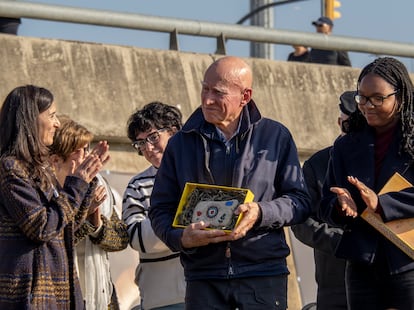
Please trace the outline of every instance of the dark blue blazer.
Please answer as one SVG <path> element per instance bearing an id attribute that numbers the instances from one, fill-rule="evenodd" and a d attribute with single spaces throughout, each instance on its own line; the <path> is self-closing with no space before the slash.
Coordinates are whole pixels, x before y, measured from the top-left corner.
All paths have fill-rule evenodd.
<path id="1" fill-rule="evenodd" d="M 372 128 L 367 127 L 362 131 L 345 135 L 336 141 L 333 148 L 324 187 L 319 216 L 332 225 L 344 228 L 344 233 L 336 251 L 337 256 L 348 260 L 371 263 L 377 258 L 386 260 L 391 275 L 408 270 L 414 269 L 414 261 L 410 258 L 373 228 L 359 216 L 355 219 L 340 215 L 338 207 L 336 194 L 329 191 L 330 187 L 337 186 L 348 189 L 357 205 L 358 213 L 361 214 L 366 207 L 357 188 L 347 181 L 347 176 L 354 176 L 378 193 L 393 174 L 398 172 L 414 185 L 414 168 L 410 163 L 410 157 L 404 152 L 400 151 L 401 132 L 397 132 L 384 158 L 379 175 L 375 177 L 375 156 L 374 151 L 375 134 Z M 414 189 L 410 188 L 399 192 L 393 192 L 378 196 L 382 210 L 383 221 L 414 217 Z"/>

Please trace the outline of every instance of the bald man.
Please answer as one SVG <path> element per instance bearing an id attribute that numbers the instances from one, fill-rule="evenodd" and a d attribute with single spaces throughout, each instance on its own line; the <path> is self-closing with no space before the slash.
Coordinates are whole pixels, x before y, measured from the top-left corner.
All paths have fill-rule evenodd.
<path id="1" fill-rule="evenodd" d="M 151 199 L 152 208 L 149 213 L 155 233 L 174 251 L 180 251 L 187 285 L 186 294 L 186 309 L 287 309 L 287 270 L 286 257 L 290 252 L 285 240 L 283 227 L 303 222 L 310 213 L 310 199 L 302 174 L 295 144 L 288 129 L 278 122 L 262 117 L 252 97 L 253 70 L 241 59 L 236 57 L 224 57 L 214 62 L 205 72 L 201 92 L 201 107 L 194 112 L 180 131 L 170 139 L 157 175 Z M 242 220 L 230 234 L 216 228 L 207 230 L 208 223 L 202 221 L 191 224 L 184 229 L 172 228 L 172 222 L 186 182 L 210 184 L 246 188 L 250 189 L 255 195 L 255 202 L 245 203 L 238 206 L 235 214 L 243 214 Z"/>

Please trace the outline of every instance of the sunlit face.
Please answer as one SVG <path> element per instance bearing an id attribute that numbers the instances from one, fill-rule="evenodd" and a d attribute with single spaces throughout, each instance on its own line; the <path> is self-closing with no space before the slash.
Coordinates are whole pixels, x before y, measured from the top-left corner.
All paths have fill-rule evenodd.
<path id="1" fill-rule="evenodd" d="M 56 104 L 53 102 L 49 108 L 43 112 L 39 114 L 38 119 L 39 134 L 41 142 L 46 146 L 52 145 L 55 132 L 58 127 L 59 129 L 60 123 L 56 114 Z"/>
<path id="2" fill-rule="evenodd" d="M 243 90 L 232 83 L 225 83 L 215 72 L 207 71 L 202 86 L 201 97 L 202 105 L 201 105 L 203 114 L 206 121 L 216 126 L 222 130 L 226 129 L 231 124 L 239 118 L 242 109 L 244 105 L 242 101 L 243 99 Z"/>
<path id="3" fill-rule="evenodd" d="M 378 131 L 382 131 L 394 126 L 398 122 L 399 116 L 398 111 L 399 103 L 397 95 L 391 95 L 383 100 L 382 106 L 373 106 L 369 100 L 364 105 L 358 104 L 358 108 L 366 119 L 368 124 L 373 127 Z M 368 97 L 385 97 L 396 92 L 396 89 L 382 78 L 376 74 L 370 73 L 363 78 L 360 83 L 358 89 L 358 94 Z"/>
<path id="4" fill-rule="evenodd" d="M 51 154 L 52 163 L 54 167 L 56 176 L 59 181 L 59 183 L 63 186 L 65 180 L 68 175 L 72 174 L 72 168 L 75 169 L 80 165 L 85 158 L 89 151 L 89 144 L 85 144 L 84 146 L 77 149 L 68 155 L 65 160 L 61 157 L 55 154 Z"/>
<path id="5" fill-rule="evenodd" d="M 146 160 L 151 163 L 154 167 L 158 168 L 160 166 L 163 155 L 169 139 L 173 134 L 173 129 L 163 130 L 159 130 L 153 127 L 149 131 L 140 133 L 136 136 L 136 140 L 142 140 L 146 141 L 145 146 L 141 151 Z M 146 140 L 148 136 L 153 135 L 158 131 L 159 138 L 156 143 L 151 143 Z"/>

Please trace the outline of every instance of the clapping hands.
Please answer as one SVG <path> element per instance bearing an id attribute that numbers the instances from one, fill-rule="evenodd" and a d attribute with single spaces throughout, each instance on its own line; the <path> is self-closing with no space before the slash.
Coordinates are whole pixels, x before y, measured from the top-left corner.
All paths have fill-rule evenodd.
<path id="1" fill-rule="evenodd" d="M 357 211 L 357 207 L 354 200 L 351 195 L 349 191 L 345 188 L 337 187 L 330 187 L 331 192 L 336 193 L 340 209 L 342 211 L 343 215 L 350 216 L 354 218 L 358 215 Z M 371 189 L 366 186 L 363 182 L 359 181 L 356 177 L 348 176 L 348 181 L 356 187 L 360 191 L 361 197 L 367 206 L 371 211 L 376 211 L 378 204 L 378 197 L 376 193 Z"/>
<path id="2" fill-rule="evenodd" d="M 109 151 L 109 146 L 107 141 L 100 141 L 93 149 L 90 153 L 86 154 L 84 160 L 77 167 L 75 162 L 73 160 L 72 167 L 72 175 L 76 176 L 84 180 L 85 182 L 90 183 L 92 180 L 102 168 L 104 164 L 108 162 L 110 158 Z"/>

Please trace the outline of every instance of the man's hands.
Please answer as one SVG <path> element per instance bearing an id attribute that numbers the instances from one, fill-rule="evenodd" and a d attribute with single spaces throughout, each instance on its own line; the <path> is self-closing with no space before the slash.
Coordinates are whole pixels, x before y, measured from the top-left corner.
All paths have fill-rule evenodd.
<path id="1" fill-rule="evenodd" d="M 233 241 L 244 237 L 246 234 L 253 226 L 260 217 L 261 211 L 259 205 L 255 202 L 251 202 L 239 205 L 234 214 L 242 215 L 242 218 L 237 226 L 230 234 L 222 230 L 212 229 L 207 229 L 209 224 L 204 222 L 203 221 L 191 224 L 184 229 L 181 239 L 182 246 L 185 248 L 190 248 L 208 245 L 208 244 L 226 241 Z"/>
<path id="2" fill-rule="evenodd" d="M 181 239 L 182 246 L 185 248 L 190 248 L 208 245 L 209 244 L 232 240 L 229 238 L 229 234 L 221 230 L 213 229 L 215 230 L 206 230 L 209 224 L 202 221 L 201 222 L 193 223 L 186 227 L 183 232 Z"/>
<path id="3" fill-rule="evenodd" d="M 367 187 L 364 183 L 360 181 L 355 177 L 349 176 L 348 179 L 349 182 L 357 187 L 360 192 L 361 196 L 367 207 L 373 211 L 377 211 L 376 210 L 378 206 L 378 197 L 376 193 L 371 189 Z"/>
<path id="4" fill-rule="evenodd" d="M 251 229 L 261 216 L 261 210 L 259 206 L 256 202 L 247 202 L 249 203 L 242 204 L 236 209 L 235 214 L 239 214 L 243 217 L 239 223 L 232 232 L 231 235 L 234 238 L 231 240 L 236 240 L 241 238 L 245 236 L 250 229 Z"/>

